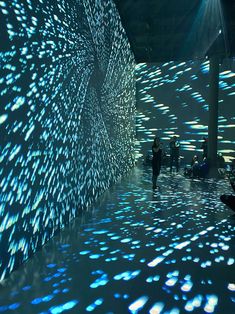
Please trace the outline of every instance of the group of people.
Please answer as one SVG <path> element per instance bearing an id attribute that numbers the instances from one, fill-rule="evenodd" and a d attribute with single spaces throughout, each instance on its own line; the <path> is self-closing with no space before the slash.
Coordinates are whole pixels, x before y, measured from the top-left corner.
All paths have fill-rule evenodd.
<path id="1" fill-rule="evenodd" d="M 196 178 L 204 178 L 208 175 L 209 169 L 209 165 L 207 157 L 203 157 L 203 159 L 201 163 L 199 159 L 199 158 L 196 154 L 192 159 L 190 167 L 185 167 L 184 171 L 184 175 L 187 177 Z"/>
<path id="2" fill-rule="evenodd" d="M 192 159 L 190 166 L 186 166 L 184 169 L 184 174 L 186 177 L 197 178 L 204 178 L 208 175 L 209 171 L 208 152 L 208 147 L 207 138 L 203 136 L 203 140 L 200 148 L 202 149 L 202 160 L 196 154 Z M 163 157 L 163 145 L 160 141 L 160 137 L 155 137 L 152 147 L 152 163 L 153 175 L 152 179 L 153 183 L 153 189 L 157 188 L 156 187 L 157 178 L 160 172 Z M 177 172 L 179 172 L 180 147 L 180 143 L 175 135 L 171 139 L 169 144 L 170 154 L 169 164 L 171 173 L 173 166 L 175 166 Z M 217 157 L 218 175 L 222 177 L 224 176 L 226 171 L 225 168 L 225 160 L 220 152 Z"/>
<path id="3" fill-rule="evenodd" d="M 157 189 L 157 179 L 160 173 L 161 166 L 162 162 L 162 157 L 163 145 L 161 142 L 159 137 L 155 137 L 154 140 L 152 147 L 152 170 L 153 172 L 152 177 L 153 189 Z M 170 141 L 169 145 L 170 153 L 170 171 L 172 174 L 172 169 L 174 165 L 175 167 L 177 172 L 179 172 L 180 144 L 176 136 L 173 136 Z M 207 148 L 206 141 L 204 141 L 202 146 L 203 152 L 203 156 L 207 156 Z M 193 174 L 196 170 L 196 160 L 193 161 L 192 170 Z M 206 165 L 205 160 L 202 166 L 201 164 L 201 168 L 205 173 L 206 169 Z"/>
<path id="4" fill-rule="evenodd" d="M 191 163 L 191 167 L 185 169 L 184 175 L 192 177 L 204 177 L 208 174 L 209 170 L 209 165 L 207 157 L 208 150 L 207 139 L 203 137 L 203 141 L 201 147 L 203 151 L 202 162 L 199 162 L 198 156 L 194 156 Z M 157 189 L 157 180 L 160 173 L 162 161 L 162 157 L 163 145 L 161 142 L 159 137 L 155 137 L 152 147 L 152 180 L 153 190 Z M 170 172 L 172 172 L 173 165 L 175 165 L 177 173 L 179 170 L 179 152 L 180 144 L 176 136 L 173 136 L 169 144 L 170 152 Z M 229 195 L 225 194 L 220 197 L 221 201 L 235 211 L 235 195 Z M 224 168 L 225 164 L 224 157 L 220 154 L 218 154 L 218 168 Z M 230 180 L 231 185 L 235 193 L 235 181 Z"/>

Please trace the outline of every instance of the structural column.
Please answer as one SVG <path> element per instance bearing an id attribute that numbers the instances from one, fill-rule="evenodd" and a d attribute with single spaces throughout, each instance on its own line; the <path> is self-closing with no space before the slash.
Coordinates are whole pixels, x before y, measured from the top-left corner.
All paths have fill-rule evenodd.
<path id="1" fill-rule="evenodd" d="M 208 137 L 208 157 L 211 171 L 210 172 L 211 176 L 213 176 L 218 173 L 217 172 L 217 152 L 218 130 L 218 111 L 219 89 L 219 73 L 220 65 L 219 63 L 220 61 L 218 56 L 212 56 L 210 59 L 210 80 L 209 103 L 209 114 Z"/>

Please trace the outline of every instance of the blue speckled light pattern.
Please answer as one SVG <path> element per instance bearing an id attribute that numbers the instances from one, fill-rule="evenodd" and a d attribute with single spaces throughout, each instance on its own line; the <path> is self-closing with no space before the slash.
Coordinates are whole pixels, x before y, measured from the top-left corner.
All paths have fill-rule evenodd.
<path id="1" fill-rule="evenodd" d="M 134 162 L 135 108 L 135 100 L 134 59 L 124 30 L 114 3 L 109 0 L 69 0 L 13 0 L 0 2 L 0 27 L 1 31 L 0 54 L 0 253 L 0 280 L 31 255 L 70 220 L 87 207 L 109 186 L 132 168 Z"/>
<path id="2" fill-rule="evenodd" d="M 141 63 L 136 66 L 137 86 L 137 107 L 138 111 L 137 120 L 137 154 L 142 159 L 151 145 L 153 138 L 157 135 L 161 137 L 165 147 L 169 151 L 169 140 L 174 135 L 178 135 L 181 142 L 180 152 L 186 162 L 189 162 L 195 154 L 202 155 L 201 145 L 203 136 L 208 137 L 208 132 L 209 114 L 208 110 L 209 94 L 209 60 L 201 61 L 174 62 L 169 62 L 158 64 Z M 231 158 L 235 158 L 235 116 L 234 112 L 235 92 L 235 60 L 231 59 L 225 59 L 220 67 L 219 92 L 218 151 L 222 153 L 225 158 L 226 162 L 231 163 Z"/>
<path id="3" fill-rule="evenodd" d="M 11 308 L 17 308 L 17 314 L 32 313 L 62 313 L 69 309 L 67 313 L 130 314 L 177 314 L 194 313 L 233 314 L 235 307 L 235 222 L 234 213 L 219 200 L 220 194 L 232 192 L 227 180 L 206 179 L 202 181 L 195 179 L 186 179 L 180 174 L 171 174 L 163 168 L 158 181 L 160 188 L 157 192 L 152 192 L 151 169 L 136 169 L 105 193 L 93 207 L 80 218 L 75 220 L 22 267 L 11 275 L 3 284 L 0 295 L 0 313 L 12 313 Z"/>

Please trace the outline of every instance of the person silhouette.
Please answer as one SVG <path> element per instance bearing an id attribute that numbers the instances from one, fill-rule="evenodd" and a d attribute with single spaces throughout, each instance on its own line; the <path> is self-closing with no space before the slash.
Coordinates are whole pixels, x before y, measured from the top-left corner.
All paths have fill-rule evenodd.
<path id="1" fill-rule="evenodd" d="M 173 164 L 175 164 L 177 172 L 179 171 L 179 149 L 180 145 L 179 141 L 178 141 L 176 136 L 173 136 L 173 137 L 170 142 L 169 147 L 170 145 L 170 172 L 172 172 L 172 168 Z"/>
<path id="2" fill-rule="evenodd" d="M 154 140 L 152 147 L 152 152 L 153 156 L 152 161 L 152 178 L 153 190 L 157 188 L 157 179 L 160 173 L 161 166 L 162 148 L 162 144 L 159 137 L 155 137 Z"/>

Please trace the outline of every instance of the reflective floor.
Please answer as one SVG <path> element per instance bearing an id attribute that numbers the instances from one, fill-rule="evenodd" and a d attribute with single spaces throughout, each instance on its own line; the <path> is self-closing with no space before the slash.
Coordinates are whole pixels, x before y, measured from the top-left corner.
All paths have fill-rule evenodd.
<path id="1" fill-rule="evenodd" d="M 227 192 L 232 193 L 230 186 L 225 180 L 218 181 L 210 179 L 204 181 L 188 179 L 176 174 L 170 175 L 167 170 L 163 170 L 158 182 L 160 189 L 154 193 L 151 189 L 151 169 L 135 169 L 129 176 L 118 183 L 102 196 L 97 204 L 82 217 L 75 220 L 59 235 L 52 240 L 29 261 L 2 283 L 0 290 L 0 313 L 53 313 L 100 313 L 104 314 L 143 313 L 157 314 L 202 313 L 235 314 L 235 213 L 220 203 L 219 197 L 221 193 Z"/>

